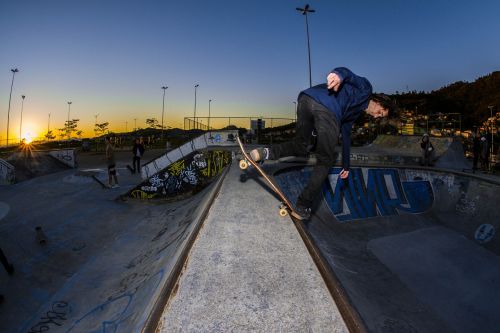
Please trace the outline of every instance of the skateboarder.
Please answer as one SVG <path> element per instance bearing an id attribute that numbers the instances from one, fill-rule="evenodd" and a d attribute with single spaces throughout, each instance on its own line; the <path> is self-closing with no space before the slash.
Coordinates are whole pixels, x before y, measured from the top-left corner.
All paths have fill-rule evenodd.
<path id="1" fill-rule="evenodd" d="M 142 157 L 145 151 L 144 145 L 143 144 L 142 139 L 136 138 L 135 143 L 132 149 L 133 157 L 133 164 L 132 173 L 139 172 L 139 174 L 141 170 L 140 163 L 141 157 Z"/>
<path id="2" fill-rule="evenodd" d="M 267 159 L 277 159 L 284 156 L 304 156 L 314 150 L 317 157 L 317 164 L 313 169 L 310 180 L 298 198 L 296 209 L 305 221 L 310 218 L 313 199 L 320 191 L 321 187 L 336 159 L 334 149 L 338 142 L 339 133 L 342 133 L 342 170 L 339 177 L 346 179 L 349 174 L 349 165 L 351 138 L 351 130 L 354 122 L 364 112 L 375 118 L 388 117 L 395 118 L 397 108 L 387 95 L 372 93 L 372 86 L 366 78 L 358 76 L 345 67 L 339 67 L 331 71 L 327 77 L 327 83 L 318 85 L 302 91 L 298 97 L 296 136 L 292 141 L 263 148 L 258 148 L 251 151 L 250 155 L 255 162 Z"/>
<path id="3" fill-rule="evenodd" d="M 106 137 L 106 157 L 108 169 L 108 183 L 110 188 L 119 188 L 116 172 L 116 165 L 114 149 L 112 142 L 111 144 L 111 139 L 110 137 Z M 115 184 L 113 186 L 113 179 Z"/>
<path id="4" fill-rule="evenodd" d="M 425 133 L 422 137 L 420 145 L 421 146 L 422 156 L 422 160 L 421 165 L 426 166 L 432 165 L 434 158 L 434 148 L 427 133 Z"/>

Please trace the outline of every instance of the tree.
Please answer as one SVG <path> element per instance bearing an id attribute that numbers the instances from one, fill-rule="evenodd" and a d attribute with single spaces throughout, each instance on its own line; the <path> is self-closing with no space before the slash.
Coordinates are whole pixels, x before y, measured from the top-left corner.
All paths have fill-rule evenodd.
<path id="1" fill-rule="evenodd" d="M 100 133 L 101 136 L 105 134 L 108 130 L 108 128 L 109 122 L 103 122 L 105 123 L 95 124 L 95 129 L 93 130 L 97 133 Z"/>
<path id="2" fill-rule="evenodd" d="M 78 131 L 77 127 L 78 125 L 79 119 L 72 119 L 74 120 L 65 121 L 65 124 L 63 128 L 59 129 L 61 132 L 60 136 L 63 138 L 64 136 L 61 134 L 63 133 L 69 139 L 71 138 L 71 134 L 74 132 Z"/>
<path id="3" fill-rule="evenodd" d="M 48 141 L 52 140 L 56 138 L 56 136 L 54 135 L 52 130 L 49 130 L 44 136 Z"/>
<path id="4" fill-rule="evenodd" d="M 155 118 L 148 118 L 150 119 L 146 119 L 146 123 L 148 126 L 148 127 L 153 129 L 156 128 L 161 128 L 161 125 L 158 124 L 158 120 Z"/>

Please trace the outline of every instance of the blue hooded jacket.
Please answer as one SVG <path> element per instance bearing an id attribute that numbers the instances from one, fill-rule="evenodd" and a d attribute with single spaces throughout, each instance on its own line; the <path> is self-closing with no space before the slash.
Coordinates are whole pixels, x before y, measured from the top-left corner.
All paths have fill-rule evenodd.
<path id="1" fill-rule="evenodd" d="M 336 92 L 329 91 L 326 84 L 321 84 L 300 92 L 309 96 L 317 102 L 333 112 L 337 119 L 340 126 L 342 137 L 342 166 L 344 170 L 349 170 L 350 159 L 351 132 L 353 124 L 363 111 L 367 108 L 372 91 L 372 87 L 370 83 L 366 78 L 358 76 L 345 67 L 338 67 L 330 72 L 335 73 L 341 78 L 341 84 L 339 90 Z"/>

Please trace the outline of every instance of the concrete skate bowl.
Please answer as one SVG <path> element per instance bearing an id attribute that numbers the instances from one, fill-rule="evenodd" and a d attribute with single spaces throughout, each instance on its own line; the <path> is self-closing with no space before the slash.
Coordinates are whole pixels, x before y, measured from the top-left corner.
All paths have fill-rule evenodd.
<path id="1" fill-rule="evenodd" d="M 5 160 L 15 168 L 15 182 L 18 182 L 53 173 L 70 169 L 69 166 L 61 162 L 49 154 L 49 152 L 43 151 L 24 150 L 13 154 Z"/>
<path id="2" fill-rule="evenodd" d="M 354 308 L 363 327 L 370 332 L 499 332 L 500 320 L 498 313 L 500 306 L 500 243 L 498 209 L 500 205 L 500 183 L 457 172 L 396 168 L 352 168 L 348 181 L 341 180 L 338 176 L 340 168 L 331 169 L 328 181 L 324 184 L 321 197 L 315 204 L 315 212 L 310 222 L 301 225 L 318 254 L 319 259 L 347 299 L 347 303 Z M 296 199 L 310 175 L 311 167 L 284 168 L 275 174 L 277 181 L 291 199 Z"/>
<path id="3" fill-rule="evenodd" d="M 0 313 L 0 332 L 153 332 L 162 312 L 188 257 L 189 250 L 201 227 L 202 223 L 227 171 L 227 165 L 201 190 L 188 198 L 160 204 L 146 204 L 140 201 L 103 199 L 97 204 L 86 186 L 82 186 L 83 194 L 75 198 L 79 203 L 63 211 L 58 204 L 49 205 L 42 211 L 36 210 L 39 219 L 48 220 L 43 226 L 49 242 L 41 249 L 36 243 L 31 247 L 33 237 L 24 226 L 22 239 L 18 239 L 15 244 L 7 243 L 3 237 L 2 249 L 7 250 L 16 266 L 15 278 L 0 281 L 5 282 L 3 291 L 10 289 L 14 290 L 13 294 L 5 293 L 7 306 Z M 4 228 L 20 228 L 24 217 L 20 213 L 8 216 Z M 31 255 L 19 259 L 15 251 L 20 248 Z M 13 186 L 25 186 L 22 182 Z M 37 187 L 36 191 L 47 192 Z M 96 193 L 110 193 L 103 190 Z M 16 206 L 13 211 L 21 211 Z"/>
<path id="4" fill-rule="evenodd" d="M 385 150 L 392 153 L 408 154 L 420 156 L 421 154 L 420 148 L 421 136 L 412 136 L 390 135 L 378 135 L 376 139 L 369 146 L 383 151 Z M 431 141 L 435 149 L 436 156 L 439 156 L 446 151 L 453 141 L 453 137 L 431 137 Z"/>
<path id="5" fill-rule="evenodd" d="M 159 172 L 153 175 L 130 191 L 125 195 L 130 198 L 147 200 L 158 199 L 164 200 L 173 199 L 177 200 L 197 193 L 213 181 L 231 161 L 231 152 L 227 150 L 215 149 L 209 150 L 195 151 L 180 159 L 172 163 Z"/>

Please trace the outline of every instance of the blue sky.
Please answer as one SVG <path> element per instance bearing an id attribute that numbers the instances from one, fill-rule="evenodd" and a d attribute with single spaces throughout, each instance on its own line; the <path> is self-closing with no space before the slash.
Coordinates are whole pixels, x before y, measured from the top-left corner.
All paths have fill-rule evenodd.
<path id="1" fill-rule="evenodd" d="M 180 127 L 184 116 L 192 116 L 194 107 L 194 84 L 200 84 L 197 93 L 197 115 L 208 114 L 208 100 L 212 99 L 212 116 L 242 116 L 293 117 L 293 102 L 300 91 L 309 86 L 305 25 L 305 19 L 294 8 L 304 6 L 307 2 L 278 0 L 272 1 L 203 1 L 199 0 L 167 1 L 22 0 L 16 1 L 0 0 L 0 135 L 5 139 L 7 114 L 12 68 L 20 68 L 15 79 L 11 111 L 11 137 L 19 134 L 20 94 L 26 94 L 23 121 L 36 136 L 46 130 L 49 111 L 51 115 L 51 128 L 62 127 L 67 115 L 67 101 L 72 100 L 71 118 L 79 118 L 84 134 L 91 135 L 96 113 L 100 122 L 109 121 L 111 130 L 124 131 L 126 121 L 130 130 L 135 119 L 142 128 L 146 118 L 161 118 L 162 94 L 161 85 L 167 85 L 166 125 Z M 479 77 L 500 69 L 500 19 L 500 2 L 491 0 L 477 2 L 444 0 L 428 1 L 329 1 L 308 1 L 316 12 L 309 16 L 312 57 L 313 84 L 322 83 L 330 70 L 337 66 L 345 66 L 370 80 L 376 91 L 391 93 L 408 90 L 430 91 L 459 80 L 472 81 Z"/>

